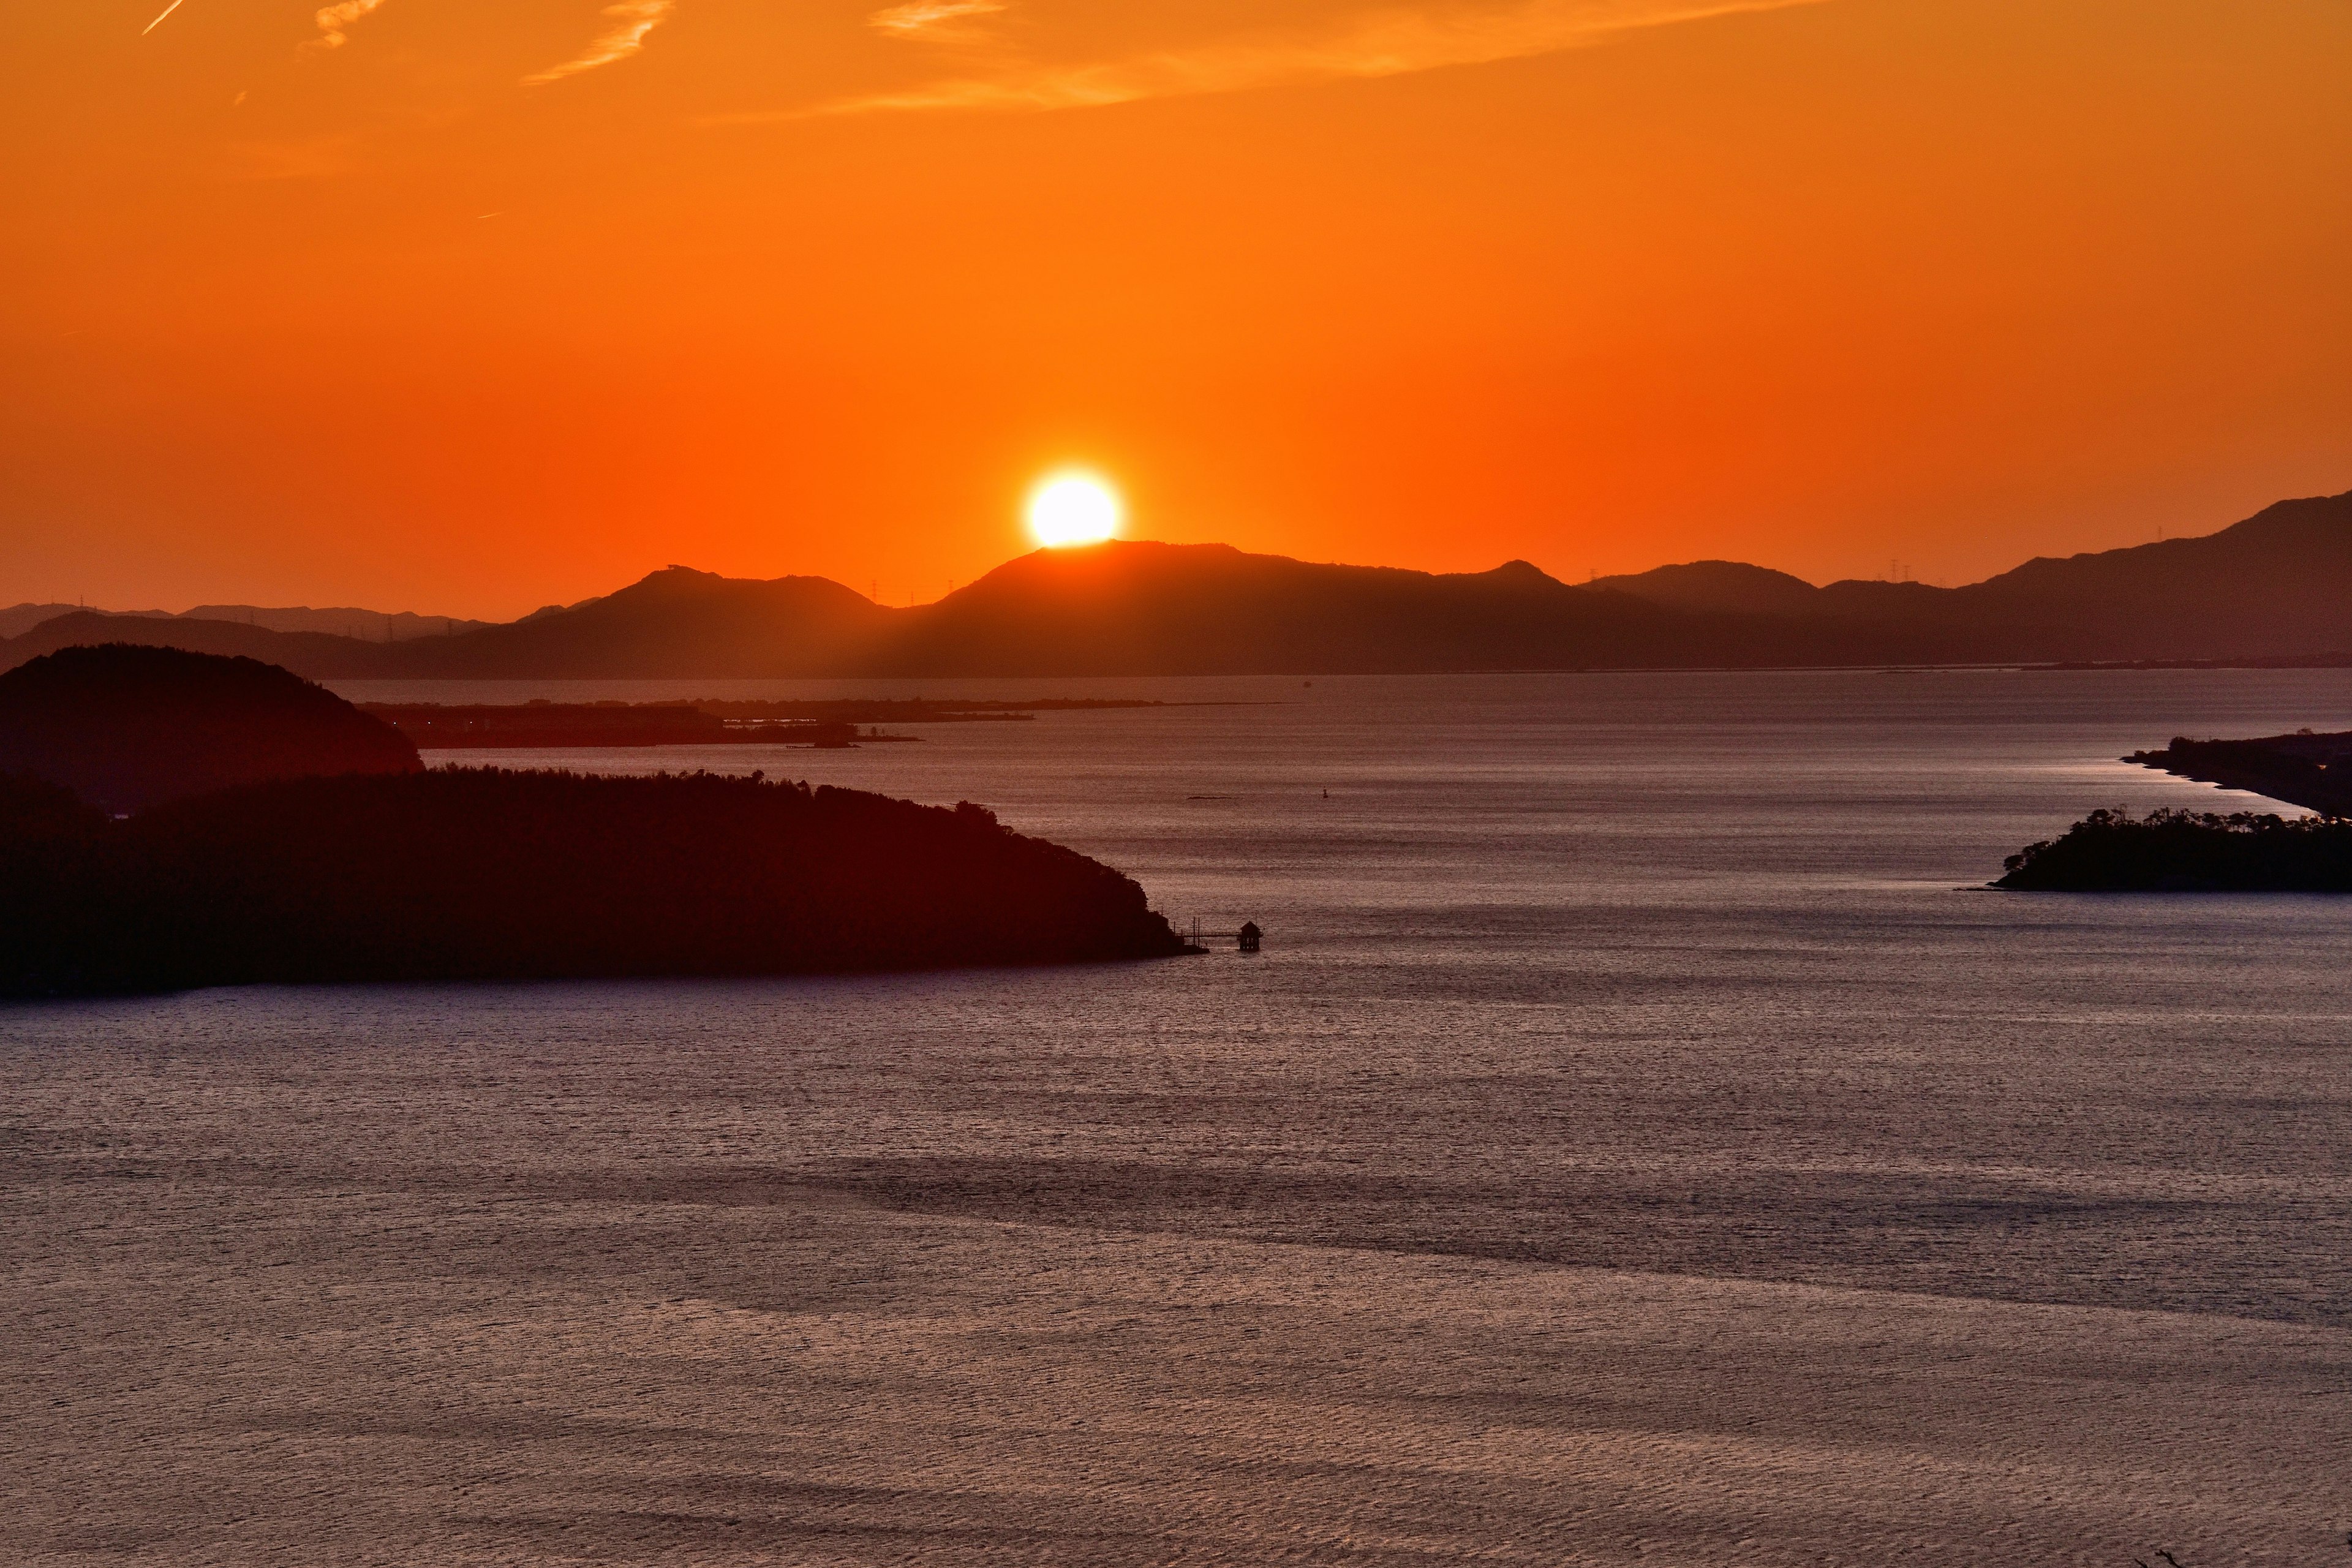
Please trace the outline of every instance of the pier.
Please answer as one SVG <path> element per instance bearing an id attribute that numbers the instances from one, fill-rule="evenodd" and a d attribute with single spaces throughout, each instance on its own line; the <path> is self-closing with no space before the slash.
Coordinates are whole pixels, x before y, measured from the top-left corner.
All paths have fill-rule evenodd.
<path id="1" fill-rule="evenodd" d="M 1262 950 L 1263 931 L 1255 921 L 1245 921 L 1235 931 L 1204 931 L 1197 916 L 1190 921 L 1189 929 L 1181 933 L 1188 943 L 1203 951 L 1218 951 L 1212 943 L 1233 942 L 1233 951 L 1247 953 L 1256 953 Z"/>

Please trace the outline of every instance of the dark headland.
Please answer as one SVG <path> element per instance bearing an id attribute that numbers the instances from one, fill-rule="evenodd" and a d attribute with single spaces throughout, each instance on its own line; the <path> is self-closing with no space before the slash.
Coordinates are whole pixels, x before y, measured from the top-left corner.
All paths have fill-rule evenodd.
<path id="1" fill-rule="evenodd" d="M 2197 741 L 2176 737 L 2167 747 L 2133 753 L 2126 761 L 2299 805 L 2317 815 L 2298 818 L 2247 812 L 2221 814 L 2162 809 L 2139 818 L 2124 810 L 2098 810 L 2055 840 L 2034 844 L 2006 860 L 2006 874 L 1992 886 L 2017 890 L 2352 892 L 2352 733 L 2305 732 L 2245 740 Z"/>
<path id="2" fill-rule="evenodd" d="M 2352 820 L 2316 817 L 2284 818 L 2274 814 L 2215 814 L 2161 809 L 2138 818 L 2122 810 L 2099 810 L 2054 840 L 2034 844 L 2007 859 L 2005 874 L 1992 886 L 2011 890 L 2119 892 L 2352 892 Z"/>
<path id="3" fill-rule="evenodd" d="M 930 807 L 862 792 L 702 774 L 630 779 L 482 769 L 424 772 L 395 731 L 341 706 L 402 748 L 366 772 L 333 748 L 270 751 L 280 773 L 217 785 L 218 759 L 182 747 L 177 774 L 117 729 L 123 705 L 99 700 L 79 732 L 38 707 L 40 751 L 0 721 L 0 752 L 38 764 L 0 773 L 0 994 L 19 996 L 142 991 L 239 984 L 773 974 L 1141 959 L 1187 951 L 1134 880 L 1071 849 L 1008 830 L 982 806 Z M 194 724 L 226 690 L 228 710 L 275 683 L 200 655 L 171 654 L 193 699 L 178 722 Z M 141 761 L 128 776 L 90 763 L 127 753 Z M 307 696 L 288 710 L 333 714 Z M 110 793 L 96 805 L 71 780 Z"/>

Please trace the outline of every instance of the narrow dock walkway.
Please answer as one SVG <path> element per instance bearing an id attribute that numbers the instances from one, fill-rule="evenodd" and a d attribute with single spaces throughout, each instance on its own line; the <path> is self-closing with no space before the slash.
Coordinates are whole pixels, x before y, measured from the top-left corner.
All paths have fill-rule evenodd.
<path id="1" fill-rule="evenodd" d="M 1191 922 L 1189 930 L 1181 933 L 1188 942 L 1205 951 L 1211 951 L 1210 942 L 1234 942 L 1235 952 L 1253 953 L 1262 951 L 1263 931 L 1255 921 L 1244 922 L 1238 930 L 1228 931 L 1202 931 L 1199 919 L 1195 918 Z"/>

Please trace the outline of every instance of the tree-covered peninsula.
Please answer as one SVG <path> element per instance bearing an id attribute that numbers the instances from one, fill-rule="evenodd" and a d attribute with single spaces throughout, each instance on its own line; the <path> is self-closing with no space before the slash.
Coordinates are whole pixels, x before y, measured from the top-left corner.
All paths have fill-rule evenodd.
<path id="1" fill-rule="evenodd" d="M 2352 819 L 2316 816 L 2287 818 L 2270 814 L 2217 814 L 2160 809 L 2140 817 L 2118 809 L 2095 811 L 2056 839 L 2034 844 L 2007 858 L 2005 874 L 1992 885 L 2006 889 L 2046 891 L 2258 891 L 2352 892 Z"/>
<path id="2" fill-rule="evenodd" d="M 41 780 L 0 776 L 0 994 L 27 995 L 152 990 L 241 984 L 793 973 L 1139 959 L 1186 951 L 1135 881 L 1073 850 L 1010 831 L 978 805 L 935 808 L 862 792 L 704 774 L 633 778 L 474 769 L 284 779 L 183 798 L 119 819 Z"/>
<path id="3" fill-rule="evenodd" d="M 1133 880 L 1073 850 L 1010 831 L 979 805 L 935 808 L 862 792 L 705 774 L 627 778 L 481 769 L 426 771 L 400 731 L 310 682 L 260 662 L 154 647 L 68 647 L 0 676 L 0 994 L 27 996 L 267 983 L 765 974 L 1146 958 L 1187 951 Z"/>

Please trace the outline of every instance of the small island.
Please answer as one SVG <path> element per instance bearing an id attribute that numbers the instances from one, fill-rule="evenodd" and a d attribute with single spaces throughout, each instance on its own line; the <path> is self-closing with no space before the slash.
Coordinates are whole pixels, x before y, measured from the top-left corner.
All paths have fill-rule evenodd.
<path id="1" fill-rule="evenodd" d="M 2226 815 L 2161 809 L 2139 817 L 2117 809 L 2095 811 L 2055 840 L 2040 842 L 2007 858 L 2005 874 L 1990 886 L 2009 890 L 2129 892 L 2352 892 L 2352 820 L 2330 817 L 2284 818 L 2273 814 L 2237 813 Z"/>

